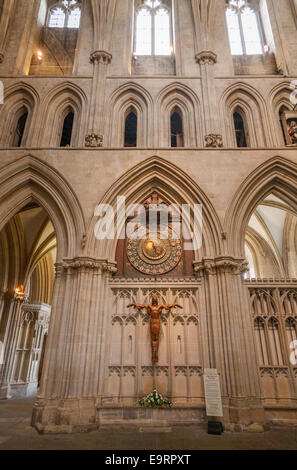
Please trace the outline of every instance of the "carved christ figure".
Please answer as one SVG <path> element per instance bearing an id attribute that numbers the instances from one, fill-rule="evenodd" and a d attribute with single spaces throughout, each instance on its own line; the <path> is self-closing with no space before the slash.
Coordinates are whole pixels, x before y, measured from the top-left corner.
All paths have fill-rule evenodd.
<path id="1" fill-rule="evenodd" d="M 173 308 L 180 308 L 180 309 L 184 308 L 177 304 L 158 305 L 158 299 L 154 296 L 152 299 L 152 304 L 148 305 L 134 304 L 128 305 L 128 308 L 131 307 L 135 308 L 140 311 L 145 308 L 148 315 L 149 314 L 151 318 L 150 321 L 151 338 L 152 350 L 152 363 L 155 364 L 158 362 L 159 338 L 160 332 L 160 316 L 163 310 L 169 311 Z"/>

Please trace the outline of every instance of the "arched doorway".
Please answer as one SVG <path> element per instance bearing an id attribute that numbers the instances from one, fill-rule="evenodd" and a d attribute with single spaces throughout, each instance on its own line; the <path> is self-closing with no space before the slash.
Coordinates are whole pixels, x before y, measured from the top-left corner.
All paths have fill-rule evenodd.
<path id="1" fill-rule="evenodd" d="M 35 203 L 29 203 L 10 219 L 0 233 L 0 257 L 1 261 L 0 280 L 0 289 L 3 294 L 0 303 L 0 341 L 2 345 L 2 364 L 0 364 L 0 398 L 9 398 L 36 395 L 42 371 L 45 343 L 45 339 L 48 333 L 54 282 L 54 266 L 56 259 L 56 238 L 53 225 L 44 209 Z"/>

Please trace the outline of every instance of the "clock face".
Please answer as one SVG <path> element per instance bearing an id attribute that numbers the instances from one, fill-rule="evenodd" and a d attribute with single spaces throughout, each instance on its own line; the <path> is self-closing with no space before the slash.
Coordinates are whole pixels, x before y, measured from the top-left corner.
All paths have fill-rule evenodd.
<path id="1" fill-rule="evenodd" d="M 127 244 L 127 255 L 130 262 L 133 267 L 144 274 L 153 275 L 164 274 L 169 272 L 175 268 L 181 259 L 182 251 L 180 239 L 174 239 L 172 236 L 172 230 L 168 229 L 168 238 L 162 237 L 160 231 L 144 239 L 128 239 Z"/>

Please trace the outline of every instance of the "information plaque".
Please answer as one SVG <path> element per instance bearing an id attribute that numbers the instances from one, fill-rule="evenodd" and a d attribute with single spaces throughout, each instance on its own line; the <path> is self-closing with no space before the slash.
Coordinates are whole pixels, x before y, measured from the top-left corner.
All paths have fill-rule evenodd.
<path id="1" fill-rule="evenodd" d="M 223 417 L 223 412 L 221 395 L 219 375 L 216 369 L 204 369 L 204 386 L 205 390 L 206 412 L 207 416 L 216 417 Z"/>

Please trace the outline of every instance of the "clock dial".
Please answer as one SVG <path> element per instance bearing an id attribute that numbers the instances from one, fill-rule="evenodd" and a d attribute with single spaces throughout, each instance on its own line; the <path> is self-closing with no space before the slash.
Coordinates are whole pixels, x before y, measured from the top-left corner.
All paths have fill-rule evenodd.
<path id="1" fill-rule="evenodd" d="M 164 239 L 161 236 L 160 231 L 144 239 L 138 240 L 128 239 L 127 244 L 127 255 L 130 262 L 133 267 L 144 274 L 153 275 L 164 274 L 169 272 L 175 268 L 181 259 L 182 251 L 181 243 L 180 239 L 173 239 L 171 228 L 168 231 L 168 238 Z"/>

